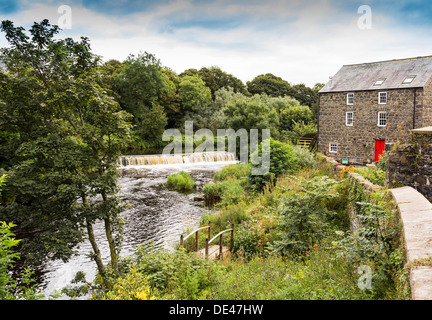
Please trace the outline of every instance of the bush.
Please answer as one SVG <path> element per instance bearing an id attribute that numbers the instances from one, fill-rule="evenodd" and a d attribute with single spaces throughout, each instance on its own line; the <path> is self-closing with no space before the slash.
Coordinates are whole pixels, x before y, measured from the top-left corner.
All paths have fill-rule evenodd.
<path id="1" fill-rule="evenodd" d="M 228 180 L 216 183 L 212 183 L 206 184 L 203 190 L 207 204 L 213 204 L 220 200 L 219 207 L 227 206 L 233 204 L 237 204 L 243 197 L 245 193 L 243 186 L 244 182 L 242 180 L 234 179 L 228 179 Z"/>
<path id="2" fill-rule="evenodd" d="M 252 220 L 247 221 L 245 220 L 239 225 L 235 228 L 234 245 L 234 251 L 237 255 L 239 257 L 249 260 L 256 255 L 264 255 L 268 243 L 267 239 L 268 237 L 267 232 L 268 232 L 261 222 L 262 221 Z"/>
<path id="3" fill-rule="evenodd" d="M 168 176 L 167 181 L 167 185 L 170 187 L 175 189 L 179 191 L 190 191 L 194 189 L 196 185 L 196 184 L 193 180 L 189 174 L 183 171 L 178 172 L 180 173 L 175 173 Z"/>
<path id="4" fill-rule="evenodd" d="M 247 177 L 250 173 L 250 164 L 232 164 L 225 167 L 214 175 L 214 179 L 217 183 L 209 183 L 204 186 L 203 191 L 207 205 L 213 205 L 220 201 L 219 207 L 223 207 L 229 205 L 238 203 L 245 195 L 245 191 L 248 181 Z"/>
<path id="5" fill-rule="evenodd" d="M 211 206 L 213 205 L 221 199 L 222 191 L 221 184 L 219 183 L 211 183 L 213 182 L 206 184 L 203 189 L 204 196 L 205 198 L 206 204 Z"/>
<path id="6" fill-rule="evenodd" d="M 324 176 L 322 177 L 316 177 L 309 180 L 299 179 L 297 183 L 297 188 L 284 188 L 288 191 L 292 191 L 281 204 L 280 212 L 282 216 L 281 230 L 282 228 L 281 238 L 272 245 L 273 249 L 287 256 L 291 256 L 308 250 L 326 236 L 329 222 L 334 212 L 327 209 L 328 200 L 338 196 L 337 192 L 331 192 L 337 185 L 336 181 Z"/>
<path id="7" fill-rule="evenodd" d="M 22 279 L 18 280 L 13 279 L 9 271 L 20 257 L 20 253 L 15 251 L 13 248 L 22 240 L 15 239 L 15 235 L 11 232 L 11 228 L 15 226 L 14 224 L 0 221 L 0 300 L 13 300 L 17 299 L 32 300 L 38 300 L 43 298 L 42 294 L 38 293 L 36 289 L 37 285 L 32 278 L 34 271 L 30 269 L 25 269 L 25 272 L 20 275 Z"/>
<path id="8" fill-rule="evenodd" d="M 290 130 L 283 130 L 281 134 L 282 136 L 283 141 L 287 141 L 293 143 L 293 144 L 297 144 L 298 140 L 304 135 L 308 134 L 317 133 L 317 124 L 312 122 L 305 123 L 301 121 L 299 123 L 295 122 L 293 128 Z"/>
<path id="9" fill-rule="evenodd" d="M 270 164 L 268 168 L 268 173 L 261 175 L 253 175 L 252 172 L 249 176 L 249 181 L 253 189 L 259 191 L 269 182 L 275 184 L 276 178 L 285 173 L 292 173 L 299 169 L 300 160 L 294 146 L 276 140 L 270 139 Z M 253 169 L 255 167 L 257 168 L 264 164 L 252 164 L 259 162 L 258 159 L 262 156 L 263 150 L 262 142 L 257 149 L 250 157 Z"/>
<path id="10" fill-rule="evenodd" d="M 386 199 L 384 191 L 376 193 L 369 194 L 363 191 L 361 185 L 355 182 L 351 182 L 350 189 L 350 203 L 356 214 L 359 219 L 359 227 L 355 234 L 348 234 L 336 242 L 338 245 L 339 254 L 344 256 L 350 264 L 355 264 L 359 265 L 363 264 L 371 266 L 373 271 L 372 284 L 375 297 L 380 298 L 386 298 L 391 292 L 398 281 L 396 277 L 404 267 L 400 241 L 401 235 L 397 211 L 390 197 Z"/>
<path id="11" fill-rule="evenodd" d="M 136 265 L 132 265 L 130 271 L 123 277 L 116 279 L 111 290 L 109 291 L 101 297 L 97 297 L 97 299 L 104 300 L 154 300 L 156 299 L 149 284 L 148 277 L 144 275 L 138 271 Z"/>
<path id="12" fill-rule="evenodd" d="M 207 298 L 217 280 L 220 270 L 224 268 L 218 261 L 204 259 L 199 257 L 194 253 L 186 253 L 180 249 L 173 252 L 169 252 L 165 250 L 154 250 L 151 248 L 140 246 L 137 251 L 137 270 L 146 277 L 151 288 L 157 288 L 161 299 L 187 299 L 194 300 Z"/>
<path id="13" fill-rule="evenodd" d="M 251 168 L 250 164 L 245 164 L 237 163 L 239 164 L 234 164 L 226 166 L 219 171 L 220 172 L 215 173 L 214 177 L 215 181 L 223 181 L 228 179 L 233 178 L 239 179 L 248 177 L 250 173 L 251 169 Z"/>
<path id="14" fill-rule="evenodd" d="M 227 206 L 223 208 L 216 214 L 204 214 L 202 215 L 200 224 L 202 225 L 206 224 L 210 221 L 212 224 L 212 234 L 215 234 L 221 231 L 226 229 L 231 228 L 231 224 L 238 226 L 242 221 L 246 221 L 251 218 L 246 211 L 247 205 L 243 202 L 239 202 L 238 204 L 232 205 Z"/>
<path id="15" fill-rule="evenodd" d="M 303 169 L 308 168 L 312 168 L 316 167 L 317 163 L 314 153 L 305 148 L 297 147 L 295 147 L 294 150 L 299 161 L 298 163 L 299 167 Z"/>

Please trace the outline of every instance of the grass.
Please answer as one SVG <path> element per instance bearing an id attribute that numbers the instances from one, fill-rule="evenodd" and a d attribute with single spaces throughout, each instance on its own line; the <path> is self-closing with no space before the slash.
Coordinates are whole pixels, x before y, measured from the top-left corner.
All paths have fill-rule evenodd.
<path id="1" fill-rule="evenodd" d="M 172 188 L 178 191 L 182 191 L 184 192 L 191 191 L 195 188 L 196 184 L 192 178 L 189 174 L 183 171 L 180 171 L 180 172 L 172 174 L 167 177 L 167 183 L 168 187 Z"/>

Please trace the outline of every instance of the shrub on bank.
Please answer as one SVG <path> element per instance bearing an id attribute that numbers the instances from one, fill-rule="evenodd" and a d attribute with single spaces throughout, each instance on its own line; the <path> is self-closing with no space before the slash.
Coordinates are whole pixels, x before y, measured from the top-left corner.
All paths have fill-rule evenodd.
<path id="1" fill-rule="evenodd" d="M 265 149 L 266 145 L 261 143 L 255 152 L 251 154 L 250 158 L 252 165 L 252 170 L 255 168 L 264 168 L 268 170 L 268 173 L 262 175 L 254 174 L 249 174 L 249 181 L 253 189 L 260 192 L 266 184 L 269 183 L 275 184 L 277 177 L 278 177 L 285 173 L 293 173 L 300 168 L 298 153 L 296 153 L 295 146 L 281 142 L 276 140 L 270 139 L 268 151 Z M 270 152 L 270 163 L 266 164 L 261 158 L 266 152 Z"/>

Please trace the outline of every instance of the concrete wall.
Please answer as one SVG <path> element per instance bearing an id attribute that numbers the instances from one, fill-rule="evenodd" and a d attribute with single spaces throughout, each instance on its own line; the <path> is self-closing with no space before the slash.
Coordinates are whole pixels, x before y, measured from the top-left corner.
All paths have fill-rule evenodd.
<path id="1" fill-rule="evenodd" d="M 403 234 L 405 245 L 407 264 L 411 265 L 410 272 L 410 278 L 411 298 L 414 300 L 432 300 L 432 266 L 423 266 L 416 264 L 422 259 L 429 259 L 432 255 L 432 204 L 421 194 L 412 187 L 405 186 L 400 188 L 390 189 L 399 211 L 403 228 Z"/>

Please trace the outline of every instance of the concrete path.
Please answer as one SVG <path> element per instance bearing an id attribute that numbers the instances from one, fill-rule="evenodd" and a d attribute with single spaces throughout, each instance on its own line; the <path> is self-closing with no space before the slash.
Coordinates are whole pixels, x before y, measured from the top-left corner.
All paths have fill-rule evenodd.
<path id="1" fill-rule="evenodd" d="M 400 187 L 402 188 L 389 189 L 398 206 L 402 222 L 407 260 L 407 263 L 411 263 L 418 259 L 428 258 L 432 257 L 432 204 L 425 197 L 412 187 Z M 414 300 L 432 300 L 432 267 L 428 266 L 415 266 L 411 268 L 410 276 L 411 298 Z"/>

